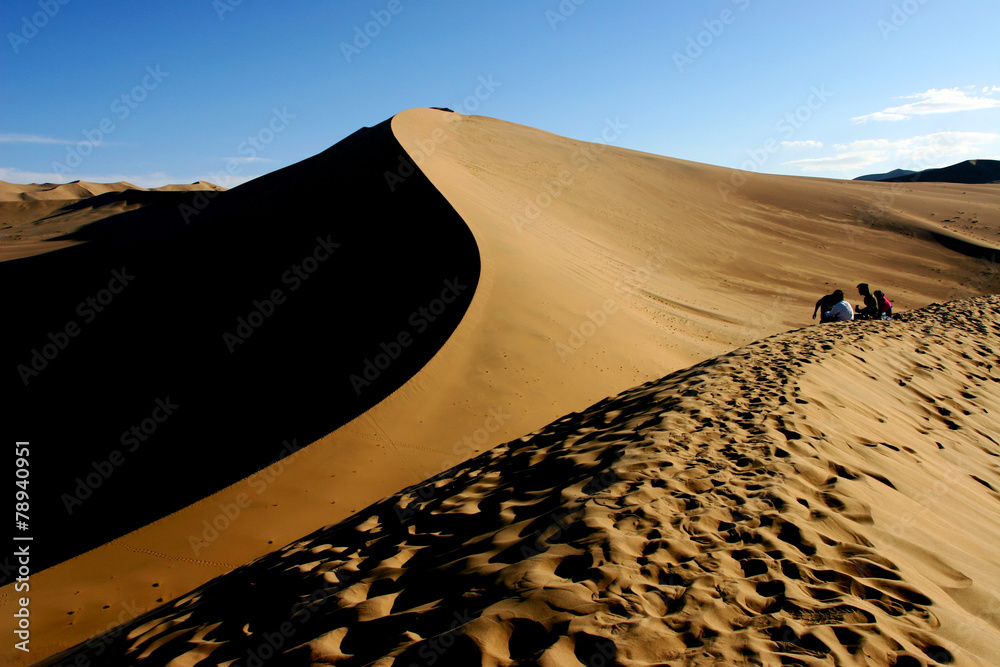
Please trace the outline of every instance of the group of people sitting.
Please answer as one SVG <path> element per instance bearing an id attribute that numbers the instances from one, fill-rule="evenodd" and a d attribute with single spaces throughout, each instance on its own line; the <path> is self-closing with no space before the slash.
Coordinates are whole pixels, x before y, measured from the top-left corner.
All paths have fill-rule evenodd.
<path id="1" fill-rule="evenodd" d="M 859 293 L 863 298 L 865 306 L 852 306 L 845 298 L 844 292 L 838 289 L 831 293 L 820 298 L 816 303 L 812 317 L 815 320 L 817 312 L 821 313 L 821 322 L 850 321 L 856 319 L 883 319 L 888 320 L 892 318 L 892 305 L 883 292 L 878 290 L 871 292 L 868 283 L 861 283 L 857 287 Z"/>

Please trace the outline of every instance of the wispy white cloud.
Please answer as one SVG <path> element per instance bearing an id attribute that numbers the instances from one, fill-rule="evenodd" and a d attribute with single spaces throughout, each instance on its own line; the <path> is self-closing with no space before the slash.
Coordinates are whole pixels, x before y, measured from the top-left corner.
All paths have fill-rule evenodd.
<path id="1" fill-rule="evenodd" d="M 255 157 L 225 157 L 221 159 L 228 162 L 231 161 L 240 164 L 246 164 L 263 162 L 267 162 L 274 161 L 270 158 L 268 158 L 253 156 Z"/>
<path id="2" fill-rule="evenodd" d="M 873 139 L 859 140 L 833 146 L 834 154 L 822 157 L 801 159 L 785 162 L 785 165 L 798 167 L 806 173 L 853 171 L 875 164 L 888 163 L 894 168 L 907 168 L 917 170 L 945 166 L 957 158 L 976 157 L 995 151 L 995 144 L 1000 138 L 1000 134 L 979 132 L 943 131 L 899 140 Z"/>
<path id="3" fill-rule="evenodd" d="M 789 148 L 793 149 L 802 148 L 809 149 L 822 148 L 824 144 L 820 141 L 812 140 L 796 140 L 794 141 L 784 141 L 780 142 L 780 145 L 785 148 Z"/>
<path id="4" fill-rule="evenodd" d="M 0 143 L 24 143 L 45 144 L 68 145 L 76 142 L 61 139 L 29 134 L 16 134 L 0 133 Z"/>
<path id="5" fill-rule="evenodd" d="M 992 108 L 1000 106 L 1000 100 L 992 96 L 1000 92 L 1000 87 L 982 87 L 981 95 L 977 96 L 959 88 L 941 89 L 930 89 L 925 92 L 902 97 L 899 99 L 912 99 L 917 101 L 852 118 L 853 122 L 862 123 L 870 120 L 881 121 L 899 121 L 918 116 Z"/>

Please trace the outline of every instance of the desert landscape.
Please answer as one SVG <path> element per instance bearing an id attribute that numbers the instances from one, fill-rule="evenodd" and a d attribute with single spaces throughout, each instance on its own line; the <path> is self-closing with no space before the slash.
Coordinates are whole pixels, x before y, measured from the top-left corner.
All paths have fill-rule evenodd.
<path id="1" fill-rule="evenodd" d="M 59 450 L 32 452 L 31 654 L 9 655 L 11 665 L 494 665 L 1000 665 L 1000 431 L 993 411 L 1000 411 L 1000 184 L 858 181 L 752 173 L 614 147 L 615 119 L 590 143 L 483 116 L 416 107 L 354 134 L 315 156 L 228 190 L 206 182 L 148 190 L 120 184 L 2 185 L 0 277 L 8 286 L 5 393 L 15 426 Z M 817 298 L 840 287 L 855 304 L 860 281 L 884 291 L 894 304 L 894 319 L 824 324 L 810 318 Z M 15 568 L 7 564 L 0 593 L 4 635 L 16 630 Z"/>

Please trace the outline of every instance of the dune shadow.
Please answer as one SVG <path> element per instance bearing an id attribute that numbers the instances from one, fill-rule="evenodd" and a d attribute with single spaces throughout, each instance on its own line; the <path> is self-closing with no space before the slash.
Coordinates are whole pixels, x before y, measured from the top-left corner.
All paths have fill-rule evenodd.
<path id="1" fill-rule="evenodd" d="M 933 239 L 946 248 L 960 254 L 976 259 L 996 261 L 997 249 L 984 245 L 979 244 L 950 234 L 938 232 L 931 232 Z"/>
<path id="2" fill-rule="evenodd" d="M 187 226 L 183 217 L 177 214 L 181 206 L 188 206 L 197 211 L 196 207 L 223 193 L 214 191 L 152 191 L 127 190 L 119 192 L 109 192 L 68 203 L 47 217 L 51 218 L 89 209 L 100 209 L 117 205 L 126 206 L 138 206 L 138 209 L 126 210 L 83 225 L 71 232 L 52 238 L 53 242 L 66 240 L 119 245 L 139 241 L 149 241 L 171 231 L 179 231 Z"/>
<path id="3" fill-rule="evenodd" d="M 461 320 L 476 288 L 480 267 L 478 248 L 468 227 L 419 170 L 390 184 L 385 177 L 407 158 L 387 122 L 358 132 L 319 155 L 193 205 L 192 193 L 159 193 L 154 208 L 130 211 L 75 233 L 92 242 L 0 265 L 0 281 L 7 286 L 3 346 L 9 434 L 30 442 L 32 563 L 36 571 L 81 553 L 175 511 L 238 480 L 339 427 L 383 399 L 429 361 Z M 144 225 L 157 233 L 130 233 Z"/>

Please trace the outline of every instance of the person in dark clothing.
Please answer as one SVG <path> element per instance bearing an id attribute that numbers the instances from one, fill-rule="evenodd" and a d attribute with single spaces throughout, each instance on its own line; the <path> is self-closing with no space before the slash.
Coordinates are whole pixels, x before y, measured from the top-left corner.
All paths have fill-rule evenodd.
<path id="1" fill-rule="evenodd" d="M 828 311 L 843 299 L 843 292 L 838 299 L 836 292 L 822 296 L 816 303 L 812 315 L 812 319 L 816 319 L 817 312 L 824 313 Z M 824 322 L 825 320 L 821 318 L 821 322 Z"/>
<path id="2" fill-rule="evenodd" d="M 862 283 L 857 286 L 859 294 L 864 298 L 864 306 L 856 306 L 856 319 L 880 319 L 880 312 L 879 305 L 875 297 L 871 293 L 868 283 Z"/>

